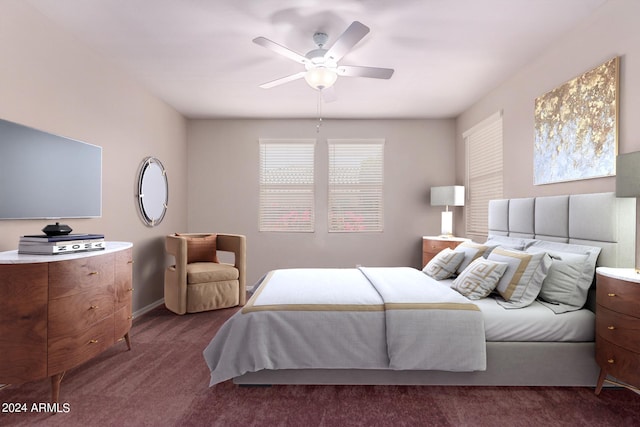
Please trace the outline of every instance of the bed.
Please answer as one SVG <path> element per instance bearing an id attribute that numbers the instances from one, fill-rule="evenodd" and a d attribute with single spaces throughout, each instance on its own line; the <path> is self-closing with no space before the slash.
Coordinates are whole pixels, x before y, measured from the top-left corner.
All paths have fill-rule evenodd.
<path id="1" fill-rule="evenodd" d="M 594 303 L 590 295 L 583 309 L 566 311 L 538 299 L 523 308 L 504 307 L 511 302 L 493 298 L 469 300 L 452 289 L 452 279 L 434 280 L 418 270 L 405 267 L 363 268 L 353 269 L 301 269 L 277 270 L 266 275 L 246 306 L 225 323 L 203 353 L 211 372 L 210 385 L 231 379 L 237 384 L 382 384 L 595 386 L 599 370 L 594 358 Z M 635 199 L 615 198 L 613 192 L 580 195 L 494 200 L 489 203 L 489 241 L 509 253 L 508 245 L 522 241 L 550 263 L 553 245 L 597 248 L 597 266 L 633 267 L 635 258 Z M 316 289 L 315 296 L 308 296 L 308 289 Z"/>

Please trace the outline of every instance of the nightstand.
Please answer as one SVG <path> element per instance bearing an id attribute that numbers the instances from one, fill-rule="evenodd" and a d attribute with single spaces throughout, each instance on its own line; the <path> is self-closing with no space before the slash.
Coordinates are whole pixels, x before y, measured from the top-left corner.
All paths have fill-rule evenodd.
<path id="1" fill-rule="evenodd" d="M 422 255 L 422 268 L 436 255 L 445 248 L 449 248 L 453 249 L 465 241 L 470 241 L 470 239 L 457 237 L 437 236 L 423 236 Z"/>
<path id="2" fill-rule="evenodd" d="M 605 381 L 620 385 L 639 392 L 640 382 L 640 275 L 633 269 L 599 267 L 596 271 L 596 360 L 601 369 L 595 393 L 599 394 Z M 608 374 L 621 382 L 607 379 Z"/>

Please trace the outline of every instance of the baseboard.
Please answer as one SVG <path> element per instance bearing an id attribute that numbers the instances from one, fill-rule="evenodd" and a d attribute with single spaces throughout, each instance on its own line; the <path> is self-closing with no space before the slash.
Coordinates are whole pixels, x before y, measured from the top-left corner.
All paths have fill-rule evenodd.
<path id="1" fill-rule="evenodd" d="M 164 304 L 164 298 L 162 298 L 152 303 L 133 312 L 133 318 L 135 319 L 160 306 Z"/>

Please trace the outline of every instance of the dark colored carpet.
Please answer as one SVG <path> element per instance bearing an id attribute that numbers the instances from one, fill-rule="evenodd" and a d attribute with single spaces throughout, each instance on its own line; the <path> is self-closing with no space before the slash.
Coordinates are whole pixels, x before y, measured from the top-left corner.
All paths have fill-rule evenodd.
<path id="1" fill-rule="evenodd" d="M 604 389 L 600 396 L 595 396 L 592 388 L 548 387 L 451 387 L 415 386 L 300 386 L 238 387 L 229 381 L 209 388 L 207 367 L 202 356 L 202 351 L 221 324 L 237 310 L 230 309 L 177 317 L 162 307 L 154 310 L 136 321 L 132 330 L 132 352 L 121 342 L 93 360 L 68 372 L 62 382 L 60 400 L 68 406 L 69 412 L 56 414 L 31 412 L 32 403 L 48 402 L 50 396 L 49 381 L 45 380 L 9 387 L 0 391 L 0 402 L 4 411 L 9 403 L 26 404 L 28 413 L 0 413 L 0 425 L 127 426 L 425 426 L 640 426 L 640 396 L 625 389 Z"/>

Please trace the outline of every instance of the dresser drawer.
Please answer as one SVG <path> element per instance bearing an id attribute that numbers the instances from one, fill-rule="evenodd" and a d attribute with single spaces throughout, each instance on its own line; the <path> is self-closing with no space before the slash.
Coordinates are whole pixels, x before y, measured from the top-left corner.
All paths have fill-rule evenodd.
<path id="1" fill-rule="evenodd" d="M 640 371 L 637 366 L 640 366 L 640 354 L 620 347 L 606 340 L 598 335 L 596 338 L 596 361 L 608 374 L 629 384 L 636 386 L 640 386 Z"/>
<path id="2" fill-rule="evenodd" d="M 77 293 L 100 286 L 113 286 L 114 280 L 114 254 L 106 254 L 102 256 L 93 256 L 72 260 L 63 261 L 51 263 L 49 267 L 49 300 L 50 300 Z"/>
<path id="3" fill-rule="evenodd" d="M 114 298 L 112 288 L 107 286 L 98 287 L 81 293 L 60 298 L 50 301 L 49 308 L 49 337 L 55 338 L 60 336 L 80 333 L 113 313 L 114 309 Z"/>
<path id="4" fill-rule="evenodd" d="M 115 258 L 115 288 L 116 308 L 122 307 L 131 302 L 133 288 L 132 283 L 132 274 L 133 268 L 132 249 L 127 250 L 116 253 Z"/>
<path id="5" fill-rule="evenodd" d="M 116 341 L 121 338 L 130 331 L 132 324 L 132 313 L 131 302 L 123 307 L 117 310 L 114 315 L 115 319 L 115 328 L 114 337 Z"/>
<path id="6" fill-rule="evenodd" d="M 114 331 L 113 314 L 98 323 L 80 333 L 49 338 L 49 343 L 48 366 L 50 376 L 65 371 L 82 363 L 94 357 L 106 349 L 114 343 Z"/>
<path id="7" fill-rule="evenodd" d="M 596 288 L 597 296 L 597 303 L 602 306 L 617 312 L 632 315 L 639 316 L 638 309 L 640 305 L 640 286 L 639 284 L 616 279 L 601 275 L 598 275 Z"/>

